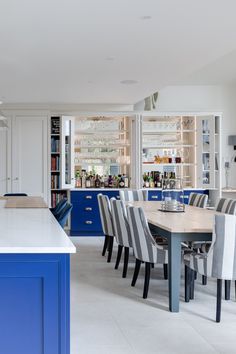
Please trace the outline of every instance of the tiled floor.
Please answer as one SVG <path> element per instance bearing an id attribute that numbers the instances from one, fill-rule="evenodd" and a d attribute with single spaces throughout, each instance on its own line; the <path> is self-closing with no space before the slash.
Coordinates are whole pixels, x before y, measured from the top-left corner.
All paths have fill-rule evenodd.
<path id="1" fill-rule="evenodd" d="M 117 248 L 114 249 L 112 263 L 108 264 L 101 254 L 103 239 L 95 237 L 81 238 L 71 238 L 78 248 L 77 254 L 72 256 L 71 268 L 72 274 L 71 285 L 71 354 L 127 354 L 190 353 L 236 353 L 236 305 L 232 289 L 232 301 L 223 301 L 222 312 L 222 322 L 218 324 L 214 322 L 215 314 L 215 282 L 209 280 L 207 286 L 202 286 L 199 279 L 196 283 L 195 300 L 187 304 L 183 300 L 184 290 L 182 278 L 181 295 L 181 311 L 177 314 L 168 312 L 167 283 L 163 278 L 163 272 L 161 266 L 152 270 L 152 278 L 150 284 L 149 296 L 147 300 L 142 300 L 143 270 L 140 274 L 136 287 L 132 288 L 130 284 L 134 266 L 133 257 L 131 260 L 127 278 L 122 280 L 121 269 L 114 271 L 114 261 L 116 256 Z"/>

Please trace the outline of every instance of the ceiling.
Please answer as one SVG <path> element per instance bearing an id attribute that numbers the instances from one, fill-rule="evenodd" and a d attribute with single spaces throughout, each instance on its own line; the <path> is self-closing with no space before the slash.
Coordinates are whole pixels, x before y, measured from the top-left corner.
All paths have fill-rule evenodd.
<path id="1" fill-rule="evenodd" d="M 1 7 L 0 18 L 0 99 L 7 103 L 134 103 L 165 86 L 178 82 L 204 67 L 211 69 L 210 63 L 216 63 L 219 58 L 223 58 L 236 49 L 236 0 L 228 0 L 105 0 L 0 0 Z M 136 80 L 137 84 L 121 84 L 122 80 Z M 236 79 L 235 60 L 231 68 Z M 203 73 L 206 82 L 208 77 Z"/>

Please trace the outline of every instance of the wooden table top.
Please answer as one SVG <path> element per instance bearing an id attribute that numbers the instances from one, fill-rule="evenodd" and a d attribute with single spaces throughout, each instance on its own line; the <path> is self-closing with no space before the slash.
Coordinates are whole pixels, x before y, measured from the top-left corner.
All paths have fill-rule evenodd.
<path id="1" fill-rule="evenodd" d="M 213 210 L 204 209 L 186 205 L 185 208 L 185 212 L 179 213 L 163 212 L 157 209 L 161 209 L 161 202 L 153 201 L 140 201 L 136 202 L 126 202 L 127 205 L 132 205 L 138 207 L 142 207 L 144 211 L 147 218 L 148 222 L 170 232 L 175 233 L 212 233 L 213 230 L 214 216 L 217 213 Z"/>
<path id="2" fill-rule="evenodd" d="M 7 197 L 6 199 L 5 208 L 49 208 L 42 197 L 33 197 L 23 196 L 19 196 L 15 197 L 13 196 L 11 197 Z"/>

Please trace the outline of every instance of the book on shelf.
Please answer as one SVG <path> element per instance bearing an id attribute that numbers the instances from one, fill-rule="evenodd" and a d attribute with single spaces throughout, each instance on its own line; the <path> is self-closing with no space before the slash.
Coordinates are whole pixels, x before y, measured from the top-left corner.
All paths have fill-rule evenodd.
<path id="1" fill-rule="evenodd" d="M 51 171 L 59 171 L 60 169 L 60 157 L 58 156 L 51 156 Z"/>
<path id="2" fill-rule="evenodd" d="M 60 140 L 53 137 L 51 139 L 51 152 L 54 153 L 56 152 L 60 152 Z"/>
<path id="3" fill-rule="evenodd" d="M 51 134 L 60 134 L 60 117 L 52 117 L 51 120 Z"/>
<path id="4" fill-rule="evenodd" d="M 51 175 L 51 189 L 59 189 L 60 187 L 60 176 L 58 175 Z"/>
<path id="5" fill-rule="evenodd" d="M 61 199 L 67 198 L 67 193 L 64 191 L 59 191 L 55 192 L 53 191 L 51 195 L 51 203 L 52 207 L 55 207 L 57 203 L 58 204 Z"/>

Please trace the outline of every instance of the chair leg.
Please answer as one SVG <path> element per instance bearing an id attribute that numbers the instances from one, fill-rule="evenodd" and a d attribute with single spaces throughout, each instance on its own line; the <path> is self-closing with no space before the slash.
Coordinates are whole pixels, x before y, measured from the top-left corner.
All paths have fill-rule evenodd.
<path id="1" fill-rule="evenodd" d="M 113 247 L 114 237 L 110 236 L 109 237 L 108 251 L 108 255 L 107 262 L 110 263 L 112 255 Z"/>
<path id="2" fill-rule="evenodd" d="M 109 241 L 109 236 L 105 235 L 104 244 L 102 252 L 102 256 L 106 256 L 105 255 Z"/>
<path id="3" fill-rule="evenodd" d="M 164 278 L 166 281 L 168 278 L 168 264 L 163 264 Z"/>
<path id="4" fill-rule="evenodd" d="M 116 260 L 115 269 L 118 269 L 122 253 L 123 247 L 124 246 L 118 245 L 118 251 Z"/>
<path id="5" fill-rule="evenodd" d="M 148 294 L 149 286 L 150 277 L 151 267 L 151 263 L 147 262 L 145 262 L 145 279 L 144 283 L 143 298 L 146 299 Z"/>
<path id="6" fill-rule="evenodd" d="M 225 280 L 225 300 L 230 300 L 230 295 L 231 281 L 229 280 Z"/>
<path id="7" fill-rule="evenodd" d="M 190 289 L 190 299 L 193 300 L 194 298 L 194 285 L 195 281 L 194 276 L 194 271 L 190 269 L 190 274 L 191 278 L 190 283 L 191 284 Z"/>
<path id="8" fill-rule="evenodd" d="M 202 285 L 207 285 L 207 276 L 202 275 Z"/>
<path id="9" fill-rule="evenodd" d="M 126 278 L 128 266 L 129 256 L 129 247 L 125 247 L 124 259 L 123 272 L 122 277 L 125 278 Z"/>
<path id="10" fill-rule="evenodd" d="M 190 286 L 191 276 L 191 272 L 189 267 L 185 265 L 185 302 L 189 302 L 190 298 Z"/>
<path id="11" fill-rule="evenodd" d="M 154 268 L 154 263 L 151 263 L 151 267 Z"/>
<path id="12" fill-rule="evenodd" d="M 198 272 L 194 271 L 194 279 L 197 280 L 197 273 Z"/>
<path id="13" fill-rule="evenodd" d="M 137 259 L 136 260 L 135 268 L 132 281 L 131 286 L 133 286 L 134 287 L 136 283 L 139 273 L 141 264 L 141 261 Z"/>
<path id="14" fill-rule="evenodd" d="M 220 322 L 221 316 L 221 307 L 222 291 L 222 281 L 221 279 L 217 279 L 217 296 L 216 313 L 216 322 Z"/>

